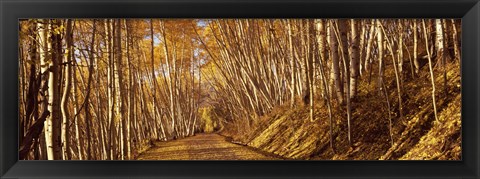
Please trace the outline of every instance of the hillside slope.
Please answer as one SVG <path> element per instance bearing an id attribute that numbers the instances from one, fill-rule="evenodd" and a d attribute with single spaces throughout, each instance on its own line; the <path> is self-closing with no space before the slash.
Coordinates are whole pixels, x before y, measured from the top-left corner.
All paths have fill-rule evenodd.
<path id="1" fill-rule="evenodd" d="M 431 86 L 429 72 L 425 69 L 414 79 L 405 79 L 402 90 L 403 112 L 403 118 L 400 117 L 398 106 L 398 99 L 395 79 L 385 79 L 390 105 L 392 134 L 390 138 L 388 109 L 384 95 L 380 95 L 375 90 L 374 79 L 370 85 L 363 85 L 359 87 L 358 97 L 352 104 L 352 146 L 348 144 L 346 114 L 338 111 L 346 111 L 334 106 L 333 143 L 333 149 L 330 145 L 330 125 L 327 108 L 322 101 L 315 109 L 315 121 L 311 122 L 308 117 L 308 108 L 300 104 L 293 108 L 286 106 L 278 106 L 269 114 L 261 117 L 255 125 L 246 135 L 240 135 L 228 130 L 221 131 L 223 135 L 231 136 L 233 141 L 243 144 L 290 159 L 337 160 L 418 160 L 432 159 L 445 160 L 461 160 L 461 98 L 460 71 L 457 62 L 447 67 L 447 95 L 445 92 L 443 71 L 439 70 L 435 73 L 436 95 L 436 106 L 438 113 L 438 121 L 436 121 L 432 103 Z M 394 76 L 393 69 L 385 72 L 385 76 Z M 366 82 L 360 84 L 370 84 Z"/>

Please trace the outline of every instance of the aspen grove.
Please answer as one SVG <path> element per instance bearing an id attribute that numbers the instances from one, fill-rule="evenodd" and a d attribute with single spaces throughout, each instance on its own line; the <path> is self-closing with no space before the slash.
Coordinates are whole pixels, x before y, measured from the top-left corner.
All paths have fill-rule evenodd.
<path id="1" fill-rule="evenodd" d="M 395 157 L 394 150 L 405 139 L 400 135 L 409 135 L 408 121 L 421 110 L 411 102 L 416 97 L 409 85 L 421 85 L 421 91 L 428 91 L 428 108 L 433 110 L 433 123 L 444 123 L 451 119 L 442 112 L 454 96 L 460 94 L 459 84 L 450 82 L 452 73 L 460 74 L 461 45 L 461 22 L 455 19 L 24 19 L 19 22 L 19 160 L 134 160 L 156 142 L 179 140 L 201 133 L 217 132 L 230 137 L 239 144 L 262 148 L 254 142 L 260 138 L 242 136 L 266 135 L 271 143 L 281 136 L 263 134 L 260 130 L 277 124 L 264 122 L 263 118 L 279 114 L 277 108 L 305 109 L 305 117 L 297 118 L 307 124 L 324 125 L 327 140 L 309 145 L 327 146 L 326 150 L 339 152 L 343 145 L 353 151 L 359 145 L 367 145 L 361 137 L 375 131 L 358 131 L 358 123 L 368 123 L 358 111 L 378 103 L 368 102 L 371 98 L 379 100 L 378 105 L 367 108 L 381 115 L 385 123 L 371 123 L 384 127 L 386 136 L 384 158 Z M 302 136 L 314 135 L 305 130 Z M 340 135 L 347 143 L 338 142 Z M 274 148 L 264 148 L 274 153 Z M 291 158 L 279 152 L 282 157 Z M 293 144 L 290 148 L 301 147 Z"/>

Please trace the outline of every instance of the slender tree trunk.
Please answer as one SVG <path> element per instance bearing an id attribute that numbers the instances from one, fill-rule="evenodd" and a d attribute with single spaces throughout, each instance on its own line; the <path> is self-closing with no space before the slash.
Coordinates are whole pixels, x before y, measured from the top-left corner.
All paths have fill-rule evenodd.
<path id="1" fill-rule="evenodd" d="M 108 157 L 106 157 L 107 152 L 106 147 L 106 132 L 104 132 L 104 116 L 102 108 L 103 109 L 105 105 L 105 104 L 100 94 L 104 94 L 106 92 L 103 90 L 101 90 L 101 79 L 100 75 L 101 71 L 97 70 L 95 74 L 97 90 L 96 91 L 97 100 L 99 104 L 97 106 L 97 121 L 98 127 L 97 125 L 98 142 L 100 153 L 100 160 L 104 160 Z M 95 60 L 97 68 L 99 67 L 99 60 Z"/>
<path id="2" fill-rule="evenodd" d="M 153 23 L 153 19 L 150 19 L 150 27 L 151 45 L 151 60 L 152 66 L 151 70 L 152 80 L 153 84 L 152 82 L 152 101 L 153 111 L 152 115 L 153 117 L 153 121 L 157 121 L 156 108 L 157 108 L 156 105 L 156 80 L 155 71 L 154 52 L 154 36 Z"/>
<path id="3" fill-rule="evenodd" d="M 403 32 L 404 34 L 403 25 L 403 21 L 404 20 L 400 19 L 398 21 L 398 30 L 399 32 L 398 47 L 397 51 L 398 49 L 398 72 L 400 80 L 400 87 L 404 86 L 403 85 L 403 63 L 404 59 L 403 52 Z"/>
<path id="4" fill-rule="evenodd" d="M 125 143 L 126 147 L 126 159 L 130 160 L 131 158 L 132 160 L 131 151 L 131 121 L 133 117 L 133 100 L 132 79 L 132 68 L 130 56 L 130 43 L 131 36 L 130 38 L 129 22 L 128 20 L 124 20 L 126 36 L 126 40 L 125 44 L 127 60 L 128 72 L 128 102 L 128 108 L 127 110 L 128 116 L 124 126 L 125 129 L 124 134 L 124 139 L 126 139 Z M 126 94 L 124 95 L 127 96 Z"/>
<path id="5" fill-rule="evenodd" d="M 290 106 L 292 106 L 293 107 L 295 103 L 296 85 L 296 64 L 294 54 L 294 50 L 292 36 L 293 36 L 292 31 L 292 20 L 288 19 L 290 20 L 287 20 L 288 38 L 288 43 L 290 63 L 291 73 L 291 101 Z"/>
<path id="6" fill-rule="evenodd" d="M 310 34 L 312 34 L 313 30 L 313 25 L 311 20 L 307 20 L 306 22 L 307 36 L 306 34 L 307 38 L 306 44 L 307 42 L 307 48 L 306 52 L 307 56 L 306 60 L 307 60 L 306 66 L 307 66 L 306 70 L 307 80 L 307 86 L 309 102 L 309 111 L 310 119 L 313 123 L 314 119 L 314 99 L 315 93 L 314 88 L 315 90 L 314 68 L 315 70 L 314 61 L 314 50 L 313 52 L 314 46 L 314 42 L 315 41 L 310 38 Z"/>
<path id="7" fill-rule="evenodd" d="M 378 53 L 379 69 L 378 83 L 378 88 L 380 95 L 383 90 L 382 89 L 383 78 L 384 68 L 384 62 L 383 60 L 384 56 L 383 52 L 384 50 L 383 41 L 382 26 L 381 22 L 378 18 L 376 21 L 377 29 L 377 37 Z"/>
<path id="8" fill-rule="evenodd" d="M 63 158 L 67 160 L 71 160 L 70 145 L 70 137 L 69 132 L 70 120 L 70 116 L 68 108 L 68 101 L 71 91 L 71 86 L 72 70 L 71 68 L 73 52 L 73 33 L 72 20 L 68 18 L 67 23 L 65 40 L 67 45 L 66 53 L 64 64 L 65 62 L 65 89 L 64 89 L 61 101 L 62 121 L 63 121 L 62 126 L 62 144 L 65 146 L 63 151 L 64 155 Z"/>
<path id="9" fill-rule="evenodd" d="M 117 67 L 118 79 L 117 83 L 119 87 L 119 91 L 120 115 L 121 123 L 122 127 L 121 132 L 122 140 L 121 144 L 122 144 L 121 148 L 123 149 L 122 154 L 122 159 L 124 160 L 129 159 L 127 154 L 128 154 L 128 142 L 127 134 L 128 132 L 127 127 L 128 121 L 127 121 L 125 116 L 126 110 L 126 102 L 125 98 L 126 98 L 124 86 L 123 74 L 121 69 L 123 69 L 123 64 L 121 44 L 121 40 L 122 30 L 121 32 L 122 24 L 122 20 L 118 19 L 116 19 L 115 26 L 115 37 L 114 41 L 116 62 Z"/>
<path id="10" fill-rule="evenodd" d="M 444 92 L 446 96 L 447 92 L 446 85 L 447 87 L 446 81 L 447 83 L 446 74 L 446 55 L 444 46 L 446 39 L 443 34 L 444 34 L 444 29 L 442 23 L 442 19 L 435 19 L 435 26 L 436 31 L 435 42 L 437 58 L 437 63 L 441 65 L 439 66 L 442 67 L 444 76 Z"/>
<path id="11" fill-rule="evenodd" d="M 357 82 L 359 74 L 359 61 L 360 57 L 359 52 L 359 38 L 357 32 L 357 27 L 356 23 L 354 19 L 350 19 L 351 33 L 351 41 L 352 41 L 349 46 L 351 48 L 350 61 L 350 69 L 351 73 L 350 80 L 350 91 L 351 97 L 349 98 L 353 99 L 356 97 L 357 91 Z"/>
<path id="12" fill-rule="evenodd" d="M 454 19 L 451 19 L 452 29 L 452 39 L 454 47 L 454 53 L 455 59 L 461 59 L 460 56 L 460 54 L 461 56 L 459 47 L 458 34 L 456 24 Z"/>
<path id="13" fill-rule="evenodd" d="M 398 95 L 399 108 L 400 118 L 403 118 L 402 94 L 401 89 L 401 81 L 399 73 L 399 70 L 397 70 L 397 65 L 395 60 L 395 56 L 393 48 L 393 42 L 389 42 L 391 41 L 386 36 L 387 47 L 390 52 L 394 69 L 396 80 L 397 89 Z M 383 25 L 381 28 L 383 33 L 386 34 L 385 29 L 384 31 Z M 384 83 L 382 81 L 382 86 L 385 87 Z M 387 99 L 388 101 L 388 96 Z"/>
<path id="14" fill-rule="evenodd" d="M 435 28 L 436 30 L 435 35 L 436 33 L 435 39 L 435 43 L 437 58 L 437 63 L 442 67 L 445 65 L 443 60 L 445 55 L 444 52 L 444 43 L 443 30 L 442 23 L 441 19 L 435 19 Z"/>
<path id="15" fill-rule="evenodd" d="M 426 47 L 427 55 L 429 62 L 429 66 L 431 79 L 432 89 L 432 103 L 434 108 L 434 112 L 436 121 L 438 121 L 436 105 L 435 92 L 435 85 L 433 72 L 431 56 L 430 51 L 428 47 L 428 41 L 427 30 L 425 24 L 425 20 L 422 20 L 422 22 L 424 33 L 425 43 Z"/>
<path id="16" fill-rule="evenodd" d="M 84 146 L 83 139 L 80 135 L 80 122 L 78 114 L 78 108 L 77 87 L 77 74 L 75 68 L 72 69 L 73 73 L 73 88 L 72 99 L 74 104 L 73 109 L 74 107 L 74 114 L 75 132 L 75 136 L 77 143 L 77 151 L 78 151 L 77 155 L 79 160 L 83 160 L 84 159 L 83 156 Z M 76 61 L 72 61 L 72 62 L 75 66 L 77 65 Z"/>
<path id="17" fill-rule="evenodd" d="M 376 20 L 374 19 L 371 20 L 371 21 L 369 34 L 367 44 L 365 55 L 365 72 L 370 71 L 371 71 L 370 66 L 370 65 L 372 61 L 370 57 L 371 56 L 371 52 L 373 41 L 375 37 L 375 29 L 376 25 L 375 24 Z"/>
<path id="18" fill-rule="evenodd" d="M 61 70 L 59 67 L 63 59 L 62 54 L 62 42 L 61 31 L 60 27 L 62 24 L 61 20 L 56 19 L 52 21 L 51 26 L 53 31 L 51 31 L 52 45 L 52 63 L 50 69 L 49 87 L 53 93 L 48 93 L 53 95 L 50 97 L 52 108 L 52 132 L 53 144 L 54 160 L 63 160 L 61 134 L 62 122 L 60 106 L 60 101 L 61 97 L 60 92 L 60 85 L 61 77 L 58 75 L 61 75 Z M 59 30 L 59 33 L 54 32 Z"/>
<path id="19" fill-rule="evenodd" d="M 113 133 L 116 141 L 116 145 L 115 150 L 117 150 L 116 154 L 122 161 L 124 157 L 123 143 L 122 120 L 123 122 L 122 105 L 122 97 L 120 87 L 122 85 L 119 79 L 122 72 L 120 67 L 119 69 L 119 64 L 118 59 L 119 61 L 119 55 L 122 55 L 121 50 L 121 45 L 120 47 L 117 45 L 122 43 L 117 40 L 117 36 L 121 36 L 121 32 L 117 28 L 119 25 L 119 19 L 113 19 L 112 31 L 113 50 L 112 48 L 114 62 L 112 65 L 114 70 L 113 75 L 114 79 L 113 84 L 114 82 L 114 97 L 117 104 L 115 108 L 116 118 L 115 117 L 116 122 L 115 126 L 118 130 Z"/>
<path id="20" fill-rule="evenodd" d="M 419 73 L 420 65 L 417 55 L 418 51 L 418 38 L 417 31 L 418 31 L 417 27 L 417 23 L 416 19 L 413 19 L 413 35 L 414 39 L 413 46 L 414 44 L 413 56 L 415 68 L 415 72 L 418 74 Z"/>
<path id="21" fill-rule="evenodd" d="M 327 101 L 326 103 L 328 108 L 329 114 L 329 119 L 330 125 L 329 123 L 330 131 L 330 146 L 333 150 L 333 120 L 331 107 L 331 103 L 329 91 L 328 84 L 325 73 L 324 68 L 323 62 L 325 57 L 324 54 L 325 47 L 324 41 L 325 43 L 325 34 L 323 26 L 323 20 L 318 20 L 317 25 L 317 33 L 319 33 L 317 36 L 317 45 L 319 46 L 320 58 L 318 61 L 323 87 L 324 91 L 324 95 Z"/>
<path id="22" fill-rule="evenodd" d="M 360 20 L 360 27 L 359 27 L 361 30 L 359 37 L 360 40 L 359 45 L 359 76 L 361 76 L 363 75 L 363 71 L 365 67 L 364 66 L 365 62 L 364 64 L 365 57 L 364 59 L 365 54 L 366 44 L 365 40 L 367 31 L 366 30 L 366 20 Z"/>
<path id="23" fill-rule="evenodd" d="M 352 143 L 351 134 L 351 117 L 352 119 L 351 112 L 351 106 L 350 85 L 350 60 L 348 56 L 348 45 L 349 47 L 347 35 L 348 24 L 347 26 L 348 21 L 344 19 L 340 19 L 338 24 L 338 30 L 340 38 L 341 46 L 341 51 L 343 62 L 344 71 L 345 73 L 344 82 L 346 89 L 345 88 L 346 98 L 347 116 L 348 138 L 349 143 L 350 147 Z"/>
<path id="24" fill-rule="evenodd" d="M 48 56 L 50 56 L 49 53 L 51 47 L 51 43 L 49 39 L 49 20 L 42 19 L 44 20 L 39 20 L 38 26 L 40 49 L 39 47 L 40 58 L 41 74 L 48 73 L 49 67 L 48 60 L 49 62 Z M 54 160 L 53 148 L 52 131 L 52 117 L 51 115 L 47 117 L 47 118 L 44 125 L 45 143 L 47 149 L 46 154 L 48 160 Z M 48 94 L 54 93 L 53 92 L 53 88 L 49 87 L 50 81 L 51 80 L 47 80 L 49 81 L 47 87 L 49 89 Z M 50 114 L 52 112 L 50 105 L 48 105 L 48 110 Z M 50 101 L 51 95 L 46 95 L 49 103 Z"/>
<path id="25" fill-rule="evenodd" d="M 42 20 L 40 27 L 40 41 L 43 45 L 40 51 L 40 55 L 42 70 L 42 74 L 48 71 L 49 75 L 48 84 L 48 110 L 52 113 L 47 118 L 45 122 L 45 134 L 47 150 L 47 156 L 48 160 L 57 160 L 61 159 L 62 155 L 61 150 L 61 138 L 59 130 L 61 130 L 60 125 L 57 125 L 60 120 L 59 104 L 58 71 L 58 53 L 57 55 L 58 36 L 53 33 L 51 29 L 55 28 L 53 24 L 57 25 L 57 22 L 50 22 L 50 20 Z"/>
<path id="26" fill-rule="evenodd" d="M 90 46 L 89 57 L 90 62 L 89 65 L 89 73 L 87 85 L 86 89 L 87 91 L 85 97 L 84 108 L 85 106 L 85 121 L 86 125 L 87 141 L 87 160 L 91 160 L 92 158 L 92 153 L 91 144 L 92 146 L 91 132 L 90 128 L 92 123 L 91 124 L 90 104 L 89 100 L 90 100 L 91 87 L 91 83 L 93 78 L 94 69 L 93 69 L 95 61 L 94 52 L 96 50 L 94 47 L 96 32 L 96 21 L 94 18 L 93 22 L 93 26 L 92 35 Z"/>
<path id="27" fill-rule="evenodd" d="M 384 82 L 382 82 L 383 90 L 387 105 L 387 111 L 389 119 L 389 127 L 390 143 L 392 147 L 394 144 L 393 138 L 392 125 L 392 120 L 390 108 L 390 103 L 389 101 L 387 89 Z"/>
<path id="28" fill-rule="evenodd" d="M 336 92 L 336 96 L 338 104 L 343 104 L 344 102 L 343 94 L 340 82 L 340 74 L 339 65 L 338 48 L 339 50 L 338 42 L 337 38 L 335 34 L 335 28 L 334 21 L 336 20 L 329 20 L 330 29 L 328 35 L 330 47 L 330 57 L 332 60 L 331 80 L 332 80 L 334 84 L 334 88 Z M 334 90 L 329 90 L 332 91 Z"/>
<path id="29" fill-rule="evenodd" d="M 108 159 L 113 160 L 117 160 L 116 149 L 116 145 L 114 135 L 116 133 L 115 124 L 116 123 L 114 109 L 115 111 L 115 97 L 114 68 L 114 64 L 112 38 L 112 19 L 107 19 L 105 23 L 105 41 L 108 58 L 107 78 L 108 84 L 107 97 L 108 95 L 108 113 L 109 129 L 109 133 L 108 137 L 109 139 L 109 143 L 107 146 Z"/>

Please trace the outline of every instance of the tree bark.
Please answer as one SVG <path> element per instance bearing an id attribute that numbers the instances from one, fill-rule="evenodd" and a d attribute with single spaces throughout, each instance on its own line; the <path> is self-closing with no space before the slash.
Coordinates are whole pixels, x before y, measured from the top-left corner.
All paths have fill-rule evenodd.
<path id="1" fill-rule="evenodd" d="M 414 37 L 413 46 L 414 50 L 413 51 L 413 58 L 415 67 L 415 71 L 417 74 L 419 73 L 420 65 L 417 55 L 418 51 L 418 37 L 417 33 L 418 29 L 417 27 L 417 23 L 416 19 L 413 19 L 413 39 Z"/>
<path id="2" fill-rule="evenodd" d="M 428 40 L 427 31 L 425 23 L 425 20 L 422 20 L 422 22 L 424 33 L 425 43 L 429 65 L 431 79 L 432 89 L 432 103 L 434 108 L 434 112 L 436 121 L 438 121 L 436 105 L 435 92 L 435 82 L 432 65 L 431 55 L 430 51 L 428 47 Z"/>
<path id="3" fill-rule="evenodd" d="M 339 19 L 338 22 L 338 30 L 340 38 L 339 37 L 341 44 L 341 52 L 343 61 L 344 73 L 345 74 L 344 79 L 346 98 L 347 116 L 348 138 L 349 143 L 350 147 L 352 143 L 351 134 L 351 117 L 352 119 L 351 112 L 351 106 L 350 85 L 350 80 L 349 82 L 350 74 L 350 59 L 348 56 L 348 46 L 349 46 L 348 42 L 347 33 L 348 27 L 347 23 L 348 21 L 344 19 Z"/>
<path id="4" fill-rule="evenodd" d="M 87 141 L 87 160 L 91 160 L 92 158 L 92 153 L 91 144 L 92 146 L 91 132 L 90 128 L 91 124 L 90 104 L 89 99 L 90 101 L 91 85 L 93 77 L 94 69 L 93 69 L 95 61 L 94 52 L 96 50 L 94 47 L 95 38 L 96 34 L 96 21 L 94 18 L 93 22 L 92 27 L 93 25 L 92 36 L 90 45 L 89 56 L 89 73 L 86 90 L 87 90 L 85 97 L 84 103 L 85 107 L 85 121 L 86 125 Z"/>
<path id="5" fill-rule="evenodd" d="M 105 24 L 105 37 L 106 51 L 108 56 L 107 79 L 108 91 L 107 89 L 108 103 L 108 110 L 109 132 L 108 136 L 109 140 L 109 144 L 107 147 L 108 159 L 113 160 L 117 160 L 116 147 L 116 141 L 114 135 L 116 132 L 115 126 L 116 122 L 115 112 L 116 104 L 115 95 L 114 68 L 114 64 L 112 38 L 112 19 L 106 19 Z"/>
<path id="6" fill-rule="evenodd" d="M 65 146 L 63 151 L 64 155 L 63 158 L 67 160 L 71 160 L 70 143 L 70 135 L 69 131 L 70 121 L 70 116 L 68 108 L 68 101 L 71 91 L 72 68 L 71 70 L 73 51 L 73 31 L 72 20 L 68 18 L 66 28 L 66 34 L 65 39 L 67 47 L 66 51 L 65 62 L 64 60 L 65 66 L 65 89 L 64 89 L 61 101 L 62 121 L 63 121 L 62 126 L 62 144 Z"/>
<path id="7" fill-rule="evenodd" d="M 63 160 L 62 149 L 61 132 L 62 122 L 60 106 L 60 101 L 61 97 L 60 92 L 60 75 L 61 75 L 59 66 L 63 58 L 62 55 L 62 43 L 61 30 L 62 20 L 54 19 L 51 24 L 52 29 L 51 34 L 52 48 L 52 63 L 50 68 L 49 89 L 52 95 L 49 100 L 51 100 L 52 118 L 51 117 L 52 127 L 53 148 L 54 156 L 54 160 Z"/>
<path id="8" fill-rule="evenodd" d="M 382 25 L 380 20 L 378 19 L 376 20 L 377 30 L 377 38 L 378 52 L 379 70 L 378 76 L 378 80 L 377 87 L 378 85 L 379 94 L 381 94 L 383 90 L 382 89 L 383 78 L 384 68 L 384 63 L 383 59 L 384 57 L 383 50 L 384 52 L 383 39 L 383 34 L 381 28 L 382 30 Z"/>
<path id="9" fill-rule="evenodd" d="M 295 95 L 297 90 L 296 87 L 296 63 L 294 55 L 294 50 L 292 36 L 293 36 L 292 31 L 292 20 L 288 19 L 290 20 L 287 20 L 288 38 L 289 57 L 288 58 L 290 59 L 291 77 L 291 85 L 290 83 L 291 91 L 291 101 L 290 106 L 292 106 L 293 107 L 295 103 Z"/>
<path id="10" fill-rule="evenodd" d="M 336 20 L 329 20 L 329 24 L 330 28 L 327 35 L 330 41 L 329 40 L 330 48 L 330 57 L 332 60 L 331 79 L 334 84 L 334 88 L 333 88 L 336 92 L 336 97 L 338 104 L 343 104 L 344 102 L 343 94 L 340 81 L 339 59 L 338 55 L 338 51 L 339 47 L 337 38 L 335 34 L 335 26 L 334 21 Z M 329 90 L 332 91 L 334 90 Z"/>
<path id="11" fill-rule="evenodd" d="M 354 19 L 350 19 L 351 33 L 351 42 L 349 46 L 351 48 L 350 61 L 350 69 L 351 73 L 350 80 L 350 94 L 351 94 L 350 98 L 353 99 L 356 97 L 357 93 L 357 82 L 359 74 L 359 61 L 360 57 L 359 52 L 359 38 L 357 32 L 357 27 L 356 23 Z"/>
<path id="12" fill-rule="evenodd" d="M 455 59 L 461 59 L 460 56 L 461 55 L 460 52 L 459 44 L 458 35 L 456 24 L 454 19 L 451 19 L 452 29 L 452 39 L 454 47 L 454 53 Z"/>
<path id="13" fill-rule="evenodd" d="M 376 24 L 375 26 L 376 20 L 374 19 L 371 20 L 369 35 L 368 37 L 366 50 L 365 55 L 365 72 L 370 71 L 371 71 L 370 64 L 371 64 L 373 60 L 371 60 L 370 55 L 371 57 L 371 52 L 372 46 L 375 36 L 375 32 Z"/>

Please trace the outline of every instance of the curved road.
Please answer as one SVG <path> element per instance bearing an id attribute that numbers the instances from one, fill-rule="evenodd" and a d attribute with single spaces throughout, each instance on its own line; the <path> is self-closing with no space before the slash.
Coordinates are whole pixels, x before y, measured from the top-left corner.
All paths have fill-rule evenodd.
<path id="1" fill-rule="evenodd" d="M 136 160 L 273 160 L 278 158 L 267 156 L 248 147 L 241 145 L 231 143 L 226 140 L 226 138 L 217 134 L 197 134 L 194 136 L 166 142 L 155 142 L 155 146 L 149 149 L 138 156 Z"/>

